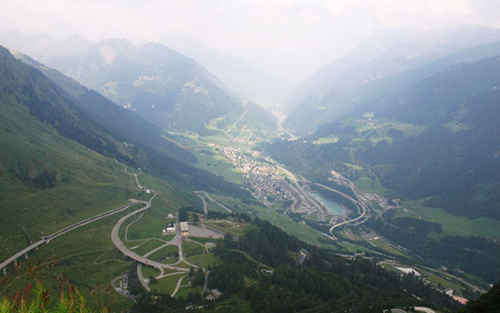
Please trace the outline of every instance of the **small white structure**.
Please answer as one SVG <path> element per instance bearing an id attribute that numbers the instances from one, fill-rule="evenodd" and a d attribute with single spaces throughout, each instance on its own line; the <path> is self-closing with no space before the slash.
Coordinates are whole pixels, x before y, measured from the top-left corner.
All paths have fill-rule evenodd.
<path id="1" fill-rule="evenodd" d="M 167 217 L 169 219 L 173 219 L 174 217 L 175 216 L 171 213 L 169 213 Z"/>
<path id="2" fill-rule="evenodd" d="M 189 229 L 188 222 L 180 222 L 180 228 L 181 234 L 183 237 L 187 237 L 189 234 Z"/>
<path id="3" fill-rule="evenodd" d="M 147 194 L 151 194 L 151 190 L 150 189 L 146 189 L 145 191 Z"/>
<path id="4" fill-rule="evenodd" d="M 421 274 L 413 268 L 400 267 L 396 267 L 396 269 L 397 269 L 405 274 L 412 274 L 418 277 L 419 276 L 421 276 Z"/>
<path id="5" fill-rule="evenodd" d="M 221 292 L 217 289 L 211 289 L 213 290 L 209 290 L 209 292 L 207 296 L 206 297 L 207 300 L 212 302 L 213 301 L 217 300 L 218 298 L 222 296 L 222 292 Z"/>
<path id="6" fill-rule="evenodd" d="M 163 230 L 163 234 L 171 233 L 175 233 L 176 230 L 175 225 L 174 223 L 171 223 L 167 225 Z"/>

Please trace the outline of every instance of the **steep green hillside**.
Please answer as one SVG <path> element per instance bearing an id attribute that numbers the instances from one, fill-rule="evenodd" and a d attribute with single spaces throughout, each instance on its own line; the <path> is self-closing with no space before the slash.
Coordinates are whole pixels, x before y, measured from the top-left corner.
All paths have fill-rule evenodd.
<path id="1" fill-rule="evenodd" d="M 77 100 L 75 104 L 95 121 L 102 126 L 115 137 L 127 142 L 148 147 L 166 154 L 181 161 L 193 164 L 196 160 L 190 152 L 181 148 L 173 142 L 165 139 L 170 136 L 160 128 L 145 120 L 141 116 L 134 112 L 120 107 L 98 93 L 83 86 L 74 80 L 53 69 L 47 67 L 26 55 L 16 53 L 15 56 L 25 63 L 38 69 L 61 88 Z"/>
<path id="2" fill-rule="evenodd" d="M 136 114 L 118 107 L 97 93 L 87 90 L 76 83 L 56 72 L 47 70 L 52 78 L 66 90 L 78 96 L 74 98 L 37 70 L 15 59 L 5 49 L 5 70 L 6 74 L 4 82 L 18 99 L 27 99 L 25 103 L 36 117 L 54 126 L 60 134 L 76 141 L 98 152 L 114 158 L 136 168 L 141 168 L 159 177 L 165 178 L 184 188 L 195 189 L 216 190 L 242 196 L 248 196 L 247 192 L 241 190 L 240 187 L 226 182 L 222 178 L 186 164 L 196 159 L 192 154 L 166 139 L 158 128 L 143 120 Z"/>
<path id="3" fill-rule="evenodd" d="M 135 46 L 124 40 L 109 40 L 98 43 L 79 55 L 53 58 L 49 61 L 50 65 L 87 86 L 98 91 L 120 105 L 136 112 L 146 119 L 162 128 L 172 130 L 190 130 L 202 133 L 206 131 L 205 126 L 212 119 L 225 116 L 230 121 L 238 117 L 243 109 L 240 102 L 226 93 L 219 81 L 196 62 L 164 46 L 157 44 L 150 44 Z"/>
<path id="4" fill-rule="evenodd" d="M 116 139 L 82 110 L 76 100 L 59 88 L 39 71 L 17 60 L 5 48 L 0 48 L 0 153 L 0 206 L 2 210 L 0 242 L 0 260 L 4 260 L 42 237 L 78 221 L 124 205 L 129 198 L 143 199 L 145 195 L 138 192 L 134 178 L 125 171 L 126 164 L 142 158 L 159 168 L 163 162 L 168 163 L 162 167 L 173 166 L 162 174 L 202 181 L 197 185 L 209 184 L 216 188 L 224 188 L 226 182 L 206 172 L 204 181 L 200 171 L 159 153 L 146 150 L 132 149 L 130 145 Z M 16 288 L 21 287 L 40 271 L 38 278 L 52 291 L 57 290 L 61 280 L 68 280 L 79 288 L 85 296 L 93 295 L 87 302 L 97 305 L 101 302 L 122 309 L 131 303 L 110 289 L 109 281 L 136 264 L 122 257 L 114 248 L 109 235 L 119 216 L 115 215 L 80 228 L 52 241 L 38 250 L 30 252 L 28 260 L 20 260 L 19 267 L 11 265 L 7 268 L 9 275 L 1 279 L 0 295 L 15 295 Z M 163 216 L 190 202 L 189 189 L 179 189 L 164 180 L 146 175 L 140 175 L 141 182 L 159 193 L 150 210 Z M 194 187 L 188 180 L 173 180 L 177 187 L 184 184 Z M 114 158 L 121 158 L 124 162 L 119 162 Z"/>
<path id="5" fill-rule="evenodd" d="M 98 123 L 99 119 L 81 109 L 83 105 L 49 80 L 39 71 L 17 60 L 4 48 L 0 48 L 0 100 L 2 107 L 1 122 L 2 132 L 0 138 L 2 145 L 0 170 L 2 182 L 2 207 L 6 213 L 2 222 L 8 228 L 5 247 L 12 245 L 14 249 L 25 245 L 27 240 L 38 237 L 41 231 L 49 231 L 85 216 L 122 203 L 133 195 L 129 176 L 123 172 L 123 165 L 119 165 L 113 158 L 129 165 L 151 171 L 157 176 L 169 179 L 178 186 L 208 190 L 216 190 L 246 197 L 247 193 L 235 185 L 227 183 L 221 178 L 178 161 L 159 151 L 140 144 L 133 145 L 125 133 L 114 132 L 115 136 Z M 14 251 L 7 247 L 2 253 L 8 254 Z M 103 112 L 111 119 L 111 113 L 104 108 Z M 25 239 L 12 241 L 11 235 Z M 97 100 L 104 98 L 95 94 Z M 116 119 L 122 118 L 117 114 Z"/>
<path id="6" fill-rule="evenodd" d="M 17 62 L 5 49 L 0 48 L 0 146 L 0 183 L 1 189 L 0 206 L 2 210 L 1 229 L 2 227 L 0 258 L 4 259 L 29 243 L 39 239 L 41 232 L 48 233 L 78 220 L 121 205 L 129 198 L 135 196 L 134 185 L 119 163 L 64 137 L 46 121 L 41 121 L 29 111 L 35 106 L 46 108 L 51 114 L 50 108 L 58 105 L 57 94 L 52 94 L 44 101 L 54 101 L 48 103 L 41 100 L 37 101 L 35 95 L 47 91 L 42 83 L 43 76 Z M 72 129 L 70 124 L 67 128 L 77 134 L 81 134 L 80 129 Z M 99 139 L 99 143 L 111 145 L 113 142 Z M 59 125 L 66 125 L 62 120 Z"/>

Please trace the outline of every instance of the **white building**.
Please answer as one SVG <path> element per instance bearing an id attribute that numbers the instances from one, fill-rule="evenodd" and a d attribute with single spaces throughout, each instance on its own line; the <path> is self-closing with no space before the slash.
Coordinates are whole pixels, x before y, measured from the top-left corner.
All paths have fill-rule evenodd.
<path id="1" fill-rule="evenodd" d="M 176 229 L 175 228 L 175 224 L 171 223 L 167 225 L 163 230 L 163 234 L 171 233 L 175 233 Z"/>
<path id="2" fill-rule="evenodd" d="M 397 269 L 405 274 L 412 274 L 418 277 L 419 276 L 421 276 L 421 274 L 413 268 L 400 267 L 396 267 L 396 269 Z"/>
<path id="3" fill-rule="evenodd" d="M 189 229 L 188 222 L 180 222 L 180 226 L 181 234 L 183 237 L 187 237 L 189 234 Z"/>

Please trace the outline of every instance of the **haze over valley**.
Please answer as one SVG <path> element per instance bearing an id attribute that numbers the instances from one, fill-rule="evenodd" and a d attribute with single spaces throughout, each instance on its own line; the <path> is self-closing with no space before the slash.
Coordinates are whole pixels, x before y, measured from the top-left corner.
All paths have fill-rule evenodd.
<path id="1" fill-rule="evenodd" d="M 0 14 L 0 229 L 0 311 L 7 312 L 241 312 L 496 312 L 499 303 L 500 255 L 500 21 L 493 1 L 317 1 L 231 1 L 167 3 L 154 0 L 143 3 L 51 0 L 46 6 L 26 1 L 6 1 Z"/>

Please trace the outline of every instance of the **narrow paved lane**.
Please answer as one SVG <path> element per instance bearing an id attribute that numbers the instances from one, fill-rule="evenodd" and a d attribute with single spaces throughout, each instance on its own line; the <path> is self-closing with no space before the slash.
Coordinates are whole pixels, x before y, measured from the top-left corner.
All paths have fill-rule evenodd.
<path id="1" fill-rule="evenodd" d="M 139 263 L 137 265 L 137 273 L 138 279 L 144 289 L 145 289 L 149 292 L 151 292 L 151 290 L 149 286 L 149 282 L 147 282 L 143 275 L 142 269 L 142 265 L 143 264 Z"/>
<path id="2" fill-rule="evenodd" d="M 45 244 L 51 243 L 49 242 L 67 233 L 89 224 L 93 223 L 105 218 L 122 212 L 130 208 L 134 202 L 130 201 L 133 202 L 116 209 L 113 209 L 92 217 L 84 219 L 76 223 L 67 226 L 49 235 L 43 236 L 42 239 L 34 243 L 13 255 L 1 263 L 0 264 L 0 270 L 4 269 L 10 264 L 31 251 Z"/>
<path id="3" fill-rule="evenodd" d="M 41 240 L 36 242 L 22 250 L 18 252 L 0 264 L 0 270 L 4 269 L 6 267 L 11 263 L 15 261 L 27 253 L 46 243 L 48 241 L 44 240 Z"/>
<path id="4" fill-rule="evenodd" d="M 172 293 L 171 296 L 172 298 L 175 297 L 175 296 L 179 290 L 181 286 L 183 279 L 187 276 L 185 275 L 181 277 L 178 281 L 175 289 Z"/>
<path id="5" fill-rule="evenodd" d="M 166 268 L 181 271 L 186 271 L 186 268 L 177 267 L 165 264 L 151 260 L 145 257 L 139 255 L 134 252 L 127 247 L 120 238 L 119 233 L 121 225 L 130 217 L 147 210 L 151 207 L 151 201 L 157 196 L 156 194 L 148 201 L 132 200 L 137 203 L 141 203 L 145 204 L 145 206 L 122 217 L 115 225 L 111 233 L 111 239 L 113 243 L 123 254 L 132 259 L 142 264 L 156 268 L 161 271 Z"/>
<path id="6" fill-rule="evenodd" d="M 229 213 L 232 213 L 232 210 L 223 204 L 216 200 L 211 197 L 208 193 L 204 191 L 200 191 L 199 193 L 203 195 L 205 197 L 210 201 L 216 204 L 225 210 Z"/>
<path id="7" fill-rule="evenodd" d="M 205 215 L 207 216 L 208 214 L 207 204 L 205 199 L 203 195 L 202 196 L 202 192 L 198 191 L 193 192 L 201 199 L 203 206 L 203 210 Z"/>

